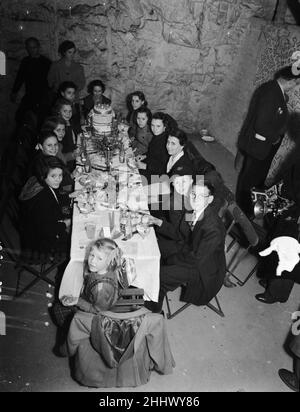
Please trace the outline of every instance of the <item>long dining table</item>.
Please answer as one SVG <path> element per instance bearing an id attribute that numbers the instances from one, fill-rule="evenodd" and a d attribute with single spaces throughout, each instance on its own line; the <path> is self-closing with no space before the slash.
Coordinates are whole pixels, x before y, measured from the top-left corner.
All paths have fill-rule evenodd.
<path id="1" fill-rule="evenodd" d="M 99 171 L 99 164 L 102 160 L 100 154 L 94 153 L 91 159 L 96 156 L 98 170 L 93 169 L 93 165 L 90 173 L 85 173 L 81 165 L 77 166 L 75 182 L 75 192 L 80 193 L 84 188 L 84 183 L 92 179 L 97 186 L 97 179 L 104 181 L 108 180 L 111 172 L 118 183 L 118 188 L 116 201 L 114 205 L 103 202 L 96 198 L 93 210 L 87 211 L 79 207 L 79 203 L 74 202 L 73 210 L 70 255 L 70 260 L 64 272 L 59 292 L 59 298 L 65 295 L 71 295 L 75 297 L 79 297 L 83 284 L 83 272 L 90 245 L 98 238 L 103 236 L 114 239 L 122 251 L 125 257 L 133 259 L 135 266 L 135 275 L 131 281 L 131 286 L 142 288 L 144 292 L 144 299 L 158 302 L 159 285 L 160 253 L 154 229 L 150 227 L 147 234 L 143 236 L 139 233 L 134 233 L 132 237 L 128 239 L 120 234 L 120 216 L 121 210 L 120 205 L 137 213 L 148 214 L 148 186 L 143 186 L 138 169 L 134 166 L 132 149 L 128 145 L 125 154 L 125 161 L 121 162 L 118 154 L 112 157 L 109 171 Z"/>

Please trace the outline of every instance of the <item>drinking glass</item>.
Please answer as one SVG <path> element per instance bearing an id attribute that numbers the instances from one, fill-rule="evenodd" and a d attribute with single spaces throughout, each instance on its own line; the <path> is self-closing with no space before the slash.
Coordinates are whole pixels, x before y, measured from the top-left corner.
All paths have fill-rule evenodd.
<path id="1" fill-rule="evenodd" d="M 88 239 L 93 240 L 95 239 L 96 231 L 96 224 L 92 222 L 87 222 L 85 225 L 85 229 Z"/>

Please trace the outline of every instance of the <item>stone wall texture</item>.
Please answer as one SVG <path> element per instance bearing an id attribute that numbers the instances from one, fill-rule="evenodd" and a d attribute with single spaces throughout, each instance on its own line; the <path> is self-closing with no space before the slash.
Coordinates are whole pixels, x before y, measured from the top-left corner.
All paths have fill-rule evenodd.
<path id="1" fill-rule="evenodd" d="M 291 50 L 298 44 L 289 37 L 291 26 L 299 38 L 298 27 L 293 25 L 292 16 L 288 15 L 290 26 L 270 25 L 277 0 L 41 0 L 2 0 L 0 4 L 0 50 L 7 52 L 7 77 L 0 77 L 0 126 L 7 124 L 16 107 L 8 102 L 8 96 L 21 58 L 25 55 L 24 40 L 31 35 L 40 38 L 43 53 L 53 60 L 58 59 L 57 49 L 60 42 L 66 39 L 74 40 L 78 50 L 77 59 L 84 66 L 87 82 L 99 77 L 106 83 L 116 109 L 125 111 L 125 96 L 135 90 L 143 90 L 152 111 L 164 110 L 177 119 L 181 127 L 190 132 L 198 131 L 203 127 L 208 128 L 213 135 L 230 150 L 234 153 L 237 134 L 242 122 L 253 89 L 257 83 L 270 75 L 277 66 L 287 61 Z M 285 57 L 273 60 L 269 53 Z"/>

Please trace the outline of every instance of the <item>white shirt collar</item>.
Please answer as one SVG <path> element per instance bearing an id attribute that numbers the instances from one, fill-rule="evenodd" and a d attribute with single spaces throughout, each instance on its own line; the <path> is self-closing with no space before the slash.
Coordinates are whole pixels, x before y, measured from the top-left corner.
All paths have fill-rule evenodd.
<path id="1" fill-rule="evenodd" d="M 203 214 L 208 205 L 206 206 L 202 209 L 201 210 L 196 212 L 194 210 L 194 216 L 196 217 L 194 217 L 192 226 L 194 227 L 199 219 Z"/>
<path id="2" fill-rule="evenodd" d="M 178 154 L 174 156 L 170 156 L 167 166 L 167 173 L 169 173 L 172 168 L 177 161 L 184 155 L 184 151 L 183 150 L 178 153 Z"/>
<path id="3" fill-rule="evenodd" d="M 59 202 L 56 194 L 54 190 L 49 186 L 49 188 L 56 200 L 59 205 Z"/>

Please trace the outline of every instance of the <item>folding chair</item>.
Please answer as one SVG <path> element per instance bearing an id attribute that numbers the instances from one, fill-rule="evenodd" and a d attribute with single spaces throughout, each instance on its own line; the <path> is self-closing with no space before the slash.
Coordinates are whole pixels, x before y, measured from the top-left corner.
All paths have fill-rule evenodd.
<path id="1" fill-rule="evenodd" d="M 187 303 L 183 305 L 178 309 L 174 312 L 172 313 L 168 296 L 166 294 L 167 314 L 167 319 L 171 319 L 183 311 L 192 304 L 191 303 Z M 226 316 L 225 315 L 221 307 L 218 297 L 216 296 L 214 299 L 216 303 L 216 306 L 214 306 L 211 302 L 205 305 L 206 306 L 213 311 L 219 315 L 219 316 L 224 318 Z"/>
<path id="2" fill-rule="evenodd" d="M 179 309 L 172 313 L 168 296 L 166 294 L 167 314 L 167 319 L 171 319 L 175 317 L 175 316 L 183 311 L 188 307 L 192 304 L 191 303 L 187 303 L 181 306 Z M 226 212 L 228 207 L 228 203 L 227 199 L 222 199 L 220 198 L 217 203 L 216 206 L 217 211 L 218 209 L 218 214 L 221 219 L 223 219 L 224 215 Z M 216 313 L 221 317 L 225 317 L 225 315 L 221 307 L 218 297 L 217 296 L 212 300 L 215 300 L 216 306 L 215 306 L 210 302 L 206 305 L 204 306 L 206 306 Z"/>
<path id="3" fill-rule="evenodd" d="M 19 218 L 20 212 L 18 200 L 16 199 L 13 186 L 11 187 L 4 197 L 5 203 L 0 205 L 0 243 L 2 244 L 4 255 L 4 262 L 9 263 L 13 263 L 18 272 L 15 296 L 19 297 L 36 284 L 38 281 L 42 280 L 48 284 L 55 286 L 55 282 L 47 276 L 55 269 L 66 261 L 66 254 L 59 253 L 51 254 L 24 248 L 22 244 L 22 237 L 20 231 L 20 222 Z M 25 270 L 33 275 L 36 278 L 32 281 L 19 292 L 21 274 Z"/>
<path id="4" fill-rule="evenodd" d="M 22 254 L 20 258 L 16 264 L 16 268 L 18 269 L 18 275 L 15 296 L 19 297 L 41 280 L 53 286 L 56 286 L 55 280 L 50 279 L 48 276 L 53 270 L 57 268 L 61 265 L 66 261 L 66 255 L 56 255 L 37 253 L 34 250 L 29 256 L 25 256 Z M 25 271 L 31 273 L 35 278 L 20 291 L 19 292 L 21 275 Z"/>
<path id="5" fill-rule="evenodd" d="M 244 280 L 241 280 L 234 272 L 243 260 L 252 249 L 257 247 L 261 239 L 253 225 L 237 204 L 233 200 L 228 206 L 224 214 L 223 222 L 227 228 L 226 233 L 226 238 L 232 238 L 225 250 L 226 256 L 228 261 L 226 271 L 235 279 L 236 279 L 239 286 L 244 286 L 253 275 L 257 269 L 258 264 L 257 262 L 247 275 Z M 235 259 L 229 259 L 229 253 L 236 244 L 244 248 L 242 252 L 239 256 L 235 256 Z M 262 234 L 264 228 L 260 228 Z M 229 217 L 229 223 L 227 222 Z M 240 248 L 238 248 L 239 253 Z"/>

